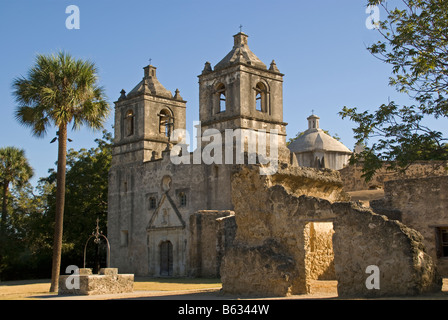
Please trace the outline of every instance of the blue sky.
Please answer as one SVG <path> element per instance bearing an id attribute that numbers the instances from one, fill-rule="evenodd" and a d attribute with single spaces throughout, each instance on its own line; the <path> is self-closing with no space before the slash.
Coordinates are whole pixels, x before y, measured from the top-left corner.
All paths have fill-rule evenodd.
<path id="1" fill-rule="evenodd" d="M 36 173 L 34 180 L 47 175 L 48 168 L 53 168 L 57 157 L 57 144 L 49 144 L 57 131 L 54 127 L 43 140 L 32 137 L 29 129 L 22 126 L 14 119 L 15 102 L 11 94 L 12 79 L 25 74 L 33 64 L 37 53 L 46 54 L 64 50 L 76 57 L 94 61 L 99 69 L 100 82 L 104 87 L 112 108 L 122 88 L 128 92 L 142 79 L 143 67 L 151 63 L 158 68 L 158 80 L 173 93 L 178 87 L 182 96 L 187 102 L 187 129 L 191 129 L 193 121 L 198 121 L 198 76 L 207 60 L 216 65 L 233 47 L 233 35 L 239 32 L 239 25 L 243 24 L 243 32 L 249 35 L 249 47 L 267 65 L 274 59 L 284 76 L 284 121 L 288 123 L 287 130 L 288 138 L 307 128 L 307 118 L 313 109 L 320 118 L 321 127 L 340 137 L 342 142 L 352 150 L 355 142 L 352 131 L 353 123 L 337 116 L 343 106 L 358 107 L 362 110 L 371 110 L 390 99 L 403 104 L 410 102 L 407 97 L 387 85 L 392 69 L 368 53 L 365 47 L 381 39 L 377 31 L 368 29 L 365 24 L 368 15 L 365 11 L 367 1 L 353 0 L 336 1 L 332 0 L 310 1 L 284 0 L 207 1 L 89 0 L 16 0 L 0 0 L 0 32 L 2 43 L 0 54 L 1 67 L 0 80 L 0 100 L 2 111 L 0 119 L 0 147 L 11 145 L 23 148 Z M 102 134 L 83 128 L 68 135 L 73 141 L 68 148 L 89 148 L 95 145 L 94 140 Z M 80 10 L 80 30 L 67 30 L 65 23 L 68 16 L 65 12 L 68 5 L 77 5 Z M 106 125 L 107 130 L 112 131 L 113 111 Z M 440 131 L 447 124 L 440 121 L 436 123 Z"/>

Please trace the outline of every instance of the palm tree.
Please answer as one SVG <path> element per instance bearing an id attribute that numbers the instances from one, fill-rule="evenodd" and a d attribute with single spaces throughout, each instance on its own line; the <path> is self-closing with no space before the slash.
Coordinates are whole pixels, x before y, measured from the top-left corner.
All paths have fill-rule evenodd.
<path id="1" fill-rule="evenodd" d="M 62 237 L 65 194 L 65 182 L 67 143 L 67 132 L 69 124 L 74 129 L 79 129 L 83 124 L 95 130 L 101 129 L 109 113 L 109 105 L 105 99 L 104 89 L 97 84 L 98 78 L 96 65 L 89 61 L 77 60 L 65 52 L 59 52 L 58 54 L 46 55 L 37 55 L 35 64 L 29 71 L 27 77 L 16 78 L 13 82 L 13 93 L 18 104 L 16 111 L 16 119 L 25 126 L 30 127 L 34 136 L 43 138 L 50 126 L 58 127 L 58 151 L 57 172 L 56 211 L 54 237 L 51 286 L 49 292 L 57 292 L 61 262 Z"/>
<path id="2" fill-rule="evenodd" d="M 14 147 L 5 147 L 0 149 L 0 186 L 2 189 L 2 209 L 0 227 L 0 251 L 5 247 L 4 246 L 4 242 L 6 234 L 7 204 L 10 185 L 19 187 L 26 183 L 33 175 L 33 170 L 25 156 L 24 150 Z M 3 254 L 0 252 L 0 260 L 2 259 Z"/>

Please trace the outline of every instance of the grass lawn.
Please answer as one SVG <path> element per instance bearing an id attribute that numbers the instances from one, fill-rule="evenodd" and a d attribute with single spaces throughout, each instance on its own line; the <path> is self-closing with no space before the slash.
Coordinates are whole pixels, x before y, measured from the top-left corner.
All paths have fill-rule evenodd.
<path id="1" fill-rule="evenodd" d="M 219 289 L 223 286 L 219 279 L 174 278 L 156 278 L 136 277 L 134 284 L 134 292 L 143 291 L 181 291 L 190 290 L 213 289 Z M 44 296 L 50 295 L 49 291 L 50 285 L 50 279 L 44 280 L 34 280 L 10 281 L 0 282 L 0 300 L 23 300 L 38 299 Z M 313 289 L 319 291 L 313 294 L 312 298 L 326 298 L 330 292 L 333 296 L 337 296 L 336 281 L 316 281 L 320 284 Z M 415 299 L 448 299 L 448 278 L 444 278 L 442 292 L 429 295 L 424 295 L 420 297 L 408 297 Z M 406 300 L 406 297 L 401 298 Z"/>
<path id="2" fill-rule="evenodd" d="M 221 288 L 221 284 L 220 279 L 207 279 L 185 278 L 153 278 L 135 277 L 134 290 L 137 291 L 165 291 L 188 290 L 192 290 L 214 288 Z M 0 300 L 14 300 L 35 299 L 39 296 L 45 295 L 49 295 L 50 283 L 49 278 L 44 280 L 32 280 L 10 281 L 0 282 Z"/>
<path id="3" fill-rule="evenodd" d="M 32 298 L 33 295 L 48 295 L 50 287 L 50 280 L 22 280 L 18 281 L 8 281 L 0 282 L 0 300 L 19 300 Z"/>
<path id="4" fill-rule="evenodd" d="M 220 279 L 209 279 L 187 278 L 155 278 L 135 277 L 134 290 L 137 291 L 165 291 L 188 290 L 204 289 L 213 288 L 221 288 L 222 284 Z"/>

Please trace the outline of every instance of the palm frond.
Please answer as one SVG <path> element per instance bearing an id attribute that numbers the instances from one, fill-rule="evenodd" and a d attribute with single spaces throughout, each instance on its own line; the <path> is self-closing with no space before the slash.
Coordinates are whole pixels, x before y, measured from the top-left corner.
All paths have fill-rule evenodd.
<path id="1" fill-rule="evenodd" d="M 25 151 L 16 147 L 7 146 L 7 147 L 0 148 L 0 178 L 2 181 L 6 181 L 10 182 L 14 185 L 21 186 L 32 177 L 34 173 L 33 168 L 29 164 L 27 159 L 25 155 Z"/>
<path id="2" fill-rule="evenodd" d="M 104 92 L 104 88 L 98 86 L 98 71 L 94 63 L 88 60 L 75 59 L 68 53 L 61 51 L 56 54 L 44 55 L 40 54 L 36 55 L 35 65 L 29 69 L 27 76 L 14 79 L 13 84 L 13 94 L 18 105 L 16 112 L 16 119 L 26 126 L 31 127 L 34 135 L 39 136 L 45 135 L 48 126 L 52 125 L 59 126 L 73 121 L 73 128 L 78 129 L 84 125 L 94 129 L 101 129 L 110 111 Z"/>

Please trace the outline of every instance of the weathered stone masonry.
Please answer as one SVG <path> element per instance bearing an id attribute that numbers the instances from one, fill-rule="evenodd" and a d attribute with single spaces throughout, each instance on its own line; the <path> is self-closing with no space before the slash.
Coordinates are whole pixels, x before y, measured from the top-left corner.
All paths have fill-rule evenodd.
<path id="1" fill-rule="evenodd" d="M 221 268 L 223 292 L 237 294 L 251 294 L 280 296 L 309 293 L 309 282 L 313 277 L 306 258 L 310 243 L 306 235 L 307 224 L 315 222 L 332 222 L 334 227 L 333 243 L 335 276 L 338 282 L 338 295 L 343 296 L 384 296 L 417 294 L 441 290 L 441 282 L 431 258 L 425 251 L 421 234 L 397 221 L 393 221 L 350 202 L 333 202 L 322 198 L 325 192 L 334 195 L 337 184 L 322 183 L 325 178 L 315 175 L 315 187 L 321 181 L 321 198 L 292 194 L 287 176 L 300 175 L 295 169 L 284 168 L 276 178 L 259 176 L 255 168 L 241 167 L 232 176 L 232 195 L 237 226 L 237 233 L 232 247 L 226 253 Z M 367 290 L 365 283 L 367 276 L 365 272 L 368 265 L 377 265 L 381 271 L 381 290 Z M 303 174 L 311 178 L 309 170 L 304 170 Z"/>
<path id="2" fill-rule="evenodd" d="M 447 229 L 448 225 L 448 176 L 441 176 L 439 177 L 432 177 L 409 179 L 403 179 L 385 182 L 385 195 L 384 199 L 372 201 L 371 205 L 374 211 L 387 215 L 399 220 L 406 225 L 417 230 L 424 237 L 423 241 L 428 253 L 436 263 L 439 271 L 442 276 L 448 276 L 448 256 L 441 246 L 440 229 Z"/>

